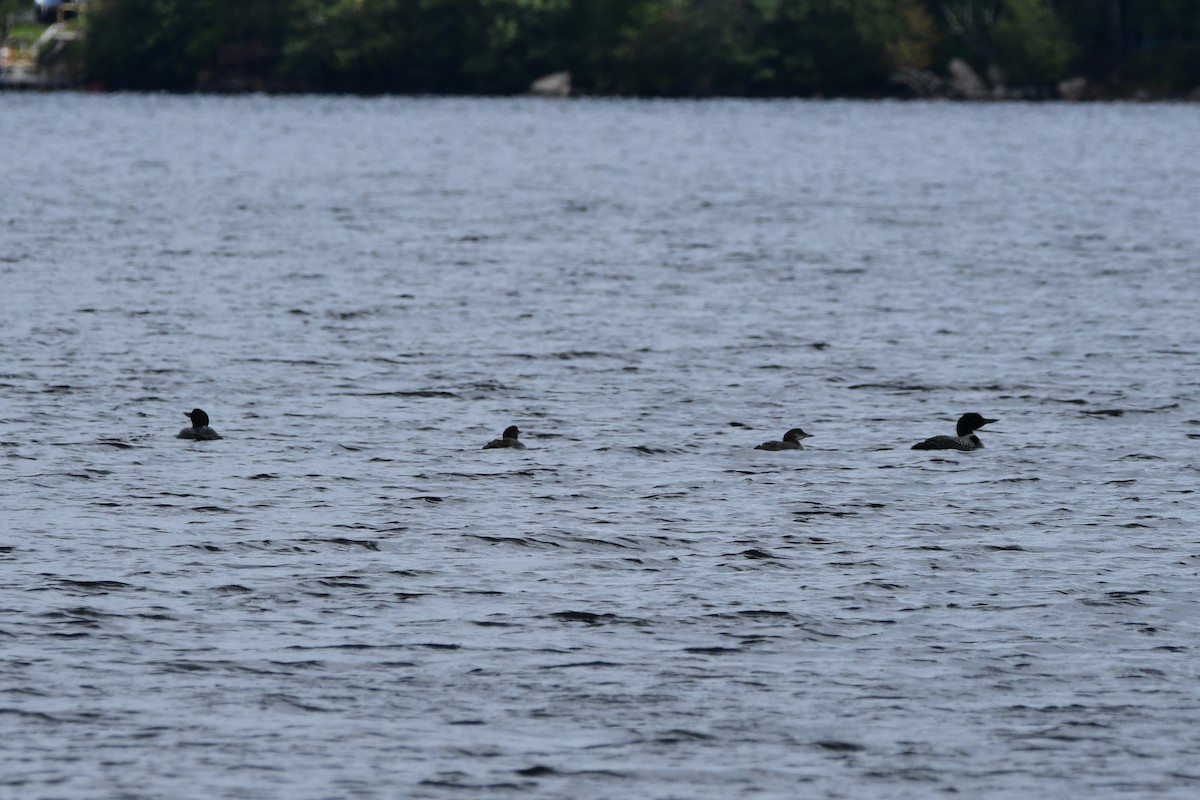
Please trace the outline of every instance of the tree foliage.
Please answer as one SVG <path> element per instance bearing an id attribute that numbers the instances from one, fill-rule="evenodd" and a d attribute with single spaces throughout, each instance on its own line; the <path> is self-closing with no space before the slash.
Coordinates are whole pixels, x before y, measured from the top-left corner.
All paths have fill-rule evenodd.
<path id="1" fill-rule="evenodd" d="M 0 42 L 2 42 L 8 37 L 10 30 L 10 21 L 17 13 L 25 8 L 30 4 L 25 0 L 0 0 Z"/>
<path id="2" fill-rule="evenodd" d="M 1079 49 L 1051 6 L 1041 0 L 1007 0 L 1003 13 L 996 22 L 992 36 L 996 63 L 1010 83 L 1018 85 L 1053 84 L 1065 78 Z"/>
<path id="3" fill-rule="evenodd" d="M 1195 0 L 697 0 L 96 0 L 89 19 L 88 60 L 90 77 L 111 88 L 184 91 L 213 86 L 369 93 L 515 93 L 544 73 L 569 69 L 577 89 L 587 93 L 671 96 L 747 95 L 752 96 L 876 96 L 896 91 L 896 71 L 921 72 L 936 80 L 953 58 L 964 58 L 980 73 L 1014 86 L 1049 85 L 1076 74 L 1118 90 L 1135 84 L 1181 93 L 1200 87 L 1200 3 Z"/>

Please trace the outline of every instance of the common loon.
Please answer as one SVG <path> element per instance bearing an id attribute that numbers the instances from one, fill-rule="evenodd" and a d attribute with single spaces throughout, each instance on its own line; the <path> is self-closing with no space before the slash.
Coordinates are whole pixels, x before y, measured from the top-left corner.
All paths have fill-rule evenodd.
<path id="1" fill-rule="evenodd" d="M 189 412 L 183 412 L 192 421 L 192 427 L 185 428 L 180 431 L 176 438 L 200 440 L 215 440 L 223 438 L 209 426 L 209 416 L 202 410 L 197 408 Z"/>
<path id="2" fill-rule="evenodd" d="M 764 442 L 753 449 L 773 451 L 792 450 L 800 450 L 804 449 L 801 443 L 802 438 L 803 439 L 812 437 L 799 428 L 789 430 L 785 433 L 780 441 L 772 441 Z"/>
<path id="3" fill-rule="evenodd" d="M 997 420 L 985 418 L 974 412 L 965 414 L 958 420 L 956 428 L 957 436 L 952 437 L 946 435 L 936 436 L 914 445 L 911 449 L 918 450 L 949 450 L 969 451 L 985 447 L 974 431 Z"/>
<path id="4" fill-rule="evenodd" d="M 493 440 L 484 445 L 483 449 L 502 448 L 517 448 L 524 449 L 525 445 L 518 439 L 520 432 L 516 425 L 505 428 L 501 438 Z"/>

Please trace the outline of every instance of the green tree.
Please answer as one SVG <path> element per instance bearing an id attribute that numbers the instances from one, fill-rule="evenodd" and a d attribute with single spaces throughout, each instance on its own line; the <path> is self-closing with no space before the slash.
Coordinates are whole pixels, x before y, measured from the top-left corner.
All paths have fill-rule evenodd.
<path id="1" fill-rule="evenodd" d="M 201 4 L 180 0 L 110 0 L 89 11 L 85 56 L 88 75 L 110 89 L 127 90 L 164 90 L 184 91 L 193 89 L 202 64 L 194 55 L 193 50 Z"/>
<path id="2" fill-rule="evenodd" d="M 762 18 L 767 4 L 748 0 L 658 0 L 641 5 L 616 47 L 618 82 L 623 91 L 634 94 L 678 96 L 708 96 L 716 94 L 759 94 L 768 88 L 775 78 L 772 62 L 778 54 L 762 35 Z"/>
<path id="3" fill-rule="evenodd" d="M 31 4 L 29 0 L 0 0 L 0 43 L 2 43 L 8 38 L 10 31 L 10 18 L 20 11 L 28 8 Z"/>
<path id="4" fill-rule="evenodd" d="M 292 0 L 103 0 L 89 10 L 85 57 L 90 77 L 111 89 L 194 91 L 201 75 L 221 72 L 229 66 L 223 63 L 231 48 L 252 44 L 257 54 L 252 68 L 264 73 L 274 68 L 274 56 L 282 46 L 286 20 Z"/>
<path id="5" fill-rule="evenodd" d="M 1077 69 L 1095 82 L 1111 84 L 1118 87 L 1132 83 L 1167 91 L 1191 91 L 1200 83 L 1200 4 L 1193 0 L 1054 0 L 1054 9 L 1079 46 L 1079 54 L 1075 62 Z"/>
<path id="6" fill-rule="evenodd" d="M 567 50 L 556 34 L 572 0 L 297 0 L 285 48 L 281 74 L 304 85 L 314 85 L 346 91 L 375 92 L 459 92 L 488 93 L 520 91 L 543 72 L 561 68 Z"/>
<path id="7" fill-rule="evenodd" d="M 657 4 L 661 0 L 609 0 L 605 2 L 590 2 L 586 0 L 570 0 L 560 16 L 556 17 L 553 35 L 562 48 L 557 54 L 562 63 L 554 68 L 567 68 L 572 72 L 573 83 L 586 91 L 601 94 L 616 94 L 634 91 L 625 85 L 628 43 L 637 38 L 637 29 L 650 15 L 646 8 Z"/>
<path id="8" fill-rule="evenodd" d="M 1137 84 L 1154 88 L 1164 92 L 1187 92 L 1200 88 L 1200 4 L 1192 0 L 1157 0 L 1151 3 L 1133 3 L 1127 8 L 1125 41 L 1127 53 L 1123 77 Z"/>
<path id="9" fill-rule="evenodd" d="M 965 57 L 984 75 L 997 65 L 1014 85 L 1045 84 L 1079 72 L 1098 82 L 1132 81 L 1167 91 L 1191 91 L 1200 81 L 1200 3 L 1195 0 L 103 0 L 92 7 L 86 51 L 90 76 L 113 89 L 193 90 L 198 86 L 226 86 L 221 77 L 250 77 L 261 85 L 316 91 L 449 93 L 514 93 L 543 73 L 568 68 L 580 89 L 600 93 L 686 96 L 731 95 L 880 95 L 893 90 L 889 79 L 895 70 L 938 70 L 955 57 Z"/>
<path id="10" fill-rule="evenodd" d="M 926 7 L 917 0 L 897 0 L 896 9 L 900 25 L 895 37 L 886 41 L 885 48 L 892 69 L 905 69 L 926 70 L 930 68 L 934 61 L 936 50 L 941 38 L 941 32 L 935 20 Z"/>
<path id="11" fill-rule="evenodd" d="M 1005 0 L 991 32 L 991 43 L 996 65 L 1001 69 L 1010 85 L 1027 86 L 1052 84 L 1068 76 L 1069 67 L 1079 52 L 1078 46 L 1046 0 Z"/>
<path id="12" fill-rule="evenodd" d="M 961 47 L 956 55 L 960 55 L 973 64 L 978 71 L 985 73 L 994 62 L 994 54 L 992 44 L 992 30 L 995 24 L 1001 0 L 940 0 L 940 11 L 949 32 Z"/>
<path id="13" fill-rule="evenodd" d="M 902 39 L 907 30 L 898 4 L 893 0 L 778 0 L 777 10 L 767 21 L 767 31 L 774 49 L 779 55 L 775 70 L 778 76 L 777 93 L 793 95 L 872 95 L 886 92 L 892 67 L 889 61 L 888 43 Z"/>
<path id="14" fill-rule="evenodd" d="M 287 23 L 281 55 L 280 73 L 297 88 L 312 90 L 337 90 L 343 74 L 355 60 L 360 24 L 358 10 L 362 3 L 357 0 L 295 0 Z"/>

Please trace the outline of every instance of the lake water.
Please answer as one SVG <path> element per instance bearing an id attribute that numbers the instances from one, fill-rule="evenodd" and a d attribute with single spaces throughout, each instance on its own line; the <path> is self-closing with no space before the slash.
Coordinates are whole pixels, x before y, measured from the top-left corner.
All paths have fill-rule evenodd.
<path id="1" fill-rule="evenodd" d="M 1200 110 L 1196 106 L 195 97 L 2 94 L 0 107 L 0 796 L 16 798 L 649 798 L 1194 797 L 1200 790 L 1200 201 Z M 968 410 L 999 418 L 972 453 L 911 451 Z M 194 406 L 207 410 L 222 441 L 176 440 Z M 813 434 L 802 453 L 754 451 L 792 426 Z M 520 425 L 528 450 L 481 450 L 509 424 Z"/>

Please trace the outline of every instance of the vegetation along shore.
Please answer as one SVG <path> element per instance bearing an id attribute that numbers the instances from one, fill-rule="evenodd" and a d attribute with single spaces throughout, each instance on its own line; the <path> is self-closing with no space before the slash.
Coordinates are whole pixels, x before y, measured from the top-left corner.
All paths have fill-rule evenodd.
<path id="1" fill-rule="evenodd" d="M 0 0 L 4 56 L 3 79 L 8 83 L 144 91 L 390 93 L 507 95 L 527 92 L 561 95 L 688 97 L 940 97 L 964 99 L 1200 99 L 1200 4 L 1192 0 L 325 0 L 97 0 L 63 5 L 57 34 L 43 24 L 55 11 L 26 0 Z"/>

